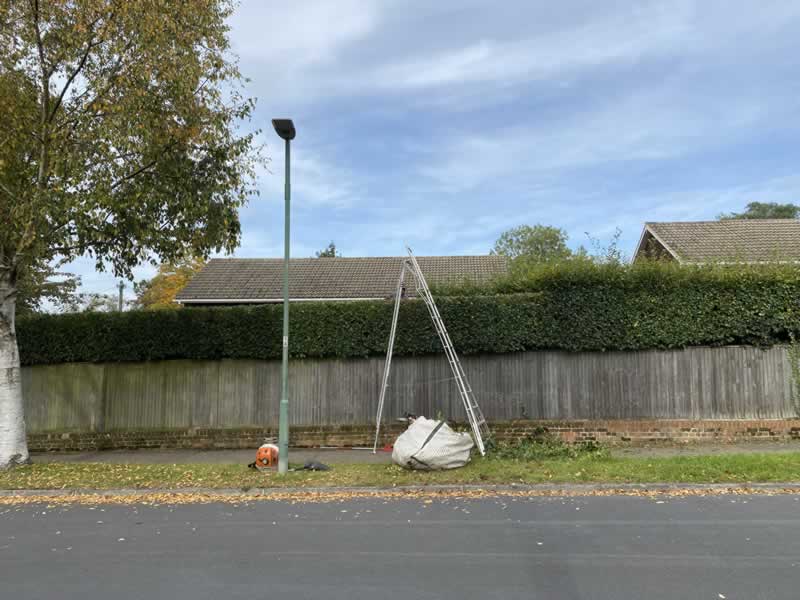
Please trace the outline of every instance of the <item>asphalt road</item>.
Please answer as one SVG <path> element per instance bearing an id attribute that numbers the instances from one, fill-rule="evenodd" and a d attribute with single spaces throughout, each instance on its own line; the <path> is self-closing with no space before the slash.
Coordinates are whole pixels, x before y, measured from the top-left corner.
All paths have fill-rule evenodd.
<path id="1" fill-rule="evenodd" d="M 306 598 L 394 600 L 457 598 L 660 600 L 693 599 L 794 600 L 800 597 L 800 497 L 719 496 L 656 500 L 632 497 L 447 500 L 361 500 L 323 504 L 260 502 L 235 505 L 0 507 L 0 597 L 12 599 L 240 599 Z"/>

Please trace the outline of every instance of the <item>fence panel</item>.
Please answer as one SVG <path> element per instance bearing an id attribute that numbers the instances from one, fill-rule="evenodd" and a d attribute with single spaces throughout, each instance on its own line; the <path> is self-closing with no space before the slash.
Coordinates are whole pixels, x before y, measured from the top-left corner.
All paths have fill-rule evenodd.
<path id="1" fill-rule="evenodd" d="M 762 419 L 796 417 L 791 398 L 791 371 L 786 348 L 722 347 L 663 351 L 588 353 L 544 352 L 466 356 L 461 359 L 476 396 L 488 419 Z M 277 423 L 280 389 L 280 362 L 249 360 L 195 361 L 181 360 L 143 363 L 74 364 L 23 367 L 23 386 L 30 431 L 99 431 L 124 429 L 263 426 Z M 294 360 L 290 367 L 290 423 L 298 425 L 366 424 L 374 419 L 383 365 L 381 358 L 333 360 Z M 443 355 L 395 358 L 387 397 L 385 417 L 393 418 L 407 412 L 464 420 L 464 413 L 446 360 Z"/>

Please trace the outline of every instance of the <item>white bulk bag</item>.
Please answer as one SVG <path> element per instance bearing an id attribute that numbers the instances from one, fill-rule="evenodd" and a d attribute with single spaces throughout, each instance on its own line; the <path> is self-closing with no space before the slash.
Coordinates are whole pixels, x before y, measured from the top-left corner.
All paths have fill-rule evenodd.
<path id="1" fill-rule="evenodd" d="M 470 460 L 470 452 L 474 444 L 471 436 L 467 433 L 456 433 L 443 421 L 431 420 L 424 417 L 417 417 L 406 431 L 399 436 L 395 442 L 392 455 L 393 462 L 405 468 L 424 470 L 437 470 L 457 468 L 466 465 Z"/>

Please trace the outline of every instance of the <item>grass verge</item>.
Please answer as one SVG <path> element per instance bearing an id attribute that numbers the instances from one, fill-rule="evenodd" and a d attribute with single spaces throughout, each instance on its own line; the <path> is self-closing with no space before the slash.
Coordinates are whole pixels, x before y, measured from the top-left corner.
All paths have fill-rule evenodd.
<path id="1" fill-rule="evenodd" d="M 257 487 L 332 487 L 336 486 L 381 487 L 446 484 L 629 483 L 729 483 L 800 482 L 800 452 L 795 453 L 645 458 L 615 458 L 603 453 L 587 453 L 574 457 L 546 458 L 535 460 L 490 457 L 476 458 L 465 468 L 439 472 L 412 472 L 393 465 L 336 465 L 328 472 L 294 472 L 282 477 L 273 472 L 256 472 L 242 465 L 211 465 L 207 464 L 171 465 L 72 463 L 35 464 L 0 473 L 0 489 L 84 489 L 228 488 L 247 489 Z"/>

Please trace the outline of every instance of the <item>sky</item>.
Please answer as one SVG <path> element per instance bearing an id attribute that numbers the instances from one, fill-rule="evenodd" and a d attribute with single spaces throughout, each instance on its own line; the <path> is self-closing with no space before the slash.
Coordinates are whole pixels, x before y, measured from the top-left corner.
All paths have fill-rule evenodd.
<path id="1" fill-rule="evenodd" d="M 254 116 L 243 128 L 256 131 L 271 163 L 258 171 L 259 193 L 241 212 L 243 238 L 236 257 L 280 257 L 283 251 L 283 144 L 271 129 L 271 117 L 292 117 L 298 130 L 292 149 L 292 256 L 307 258 L 333 241 L 344 256 L 402 255 L 406 243 L 419 255 L 486 254 L 502 231 L 519 225 L 540 223 L 565 229 L 572 247 L 591 246 L 589 235 L 605 246 L 619 227 L 621 250 L 631 256 L 646 221 L 715 219 L 720 213 L 741 210 L 747 202 L 800 202 L 800 37 L 800 1 L 709 0 L 563 0 L 559 2 L 444 0 L 305 0 L 296 3 L 244 0 L 230 21 L 232 45 L 247 83 L 245 92 L 258 99 Z M 96 274 L 91 260 L 78 260 L 68 269 L 82 276 L 85 291 L 113 293 L 116 280 L 109 274 Z M 153 267 L 138 268 L 137 279 L 153 275 Z"/>

